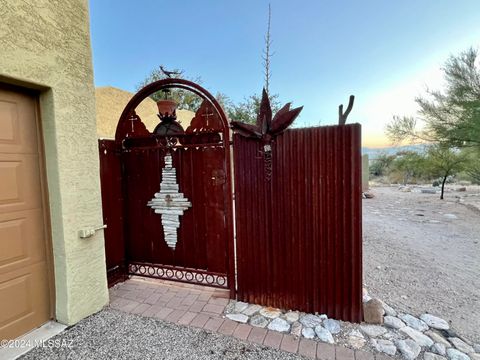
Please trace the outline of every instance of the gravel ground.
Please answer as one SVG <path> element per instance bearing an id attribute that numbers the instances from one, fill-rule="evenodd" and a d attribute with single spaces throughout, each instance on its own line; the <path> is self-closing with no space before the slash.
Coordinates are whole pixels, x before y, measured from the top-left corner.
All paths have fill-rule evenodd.
<path id="1" fill-rule="evenodd" d="M 57 347 L 48 347 L 36 348 L 21 358 L 26 360 L 83 359 L 210 359 L 260 359 L 265 360 L 286 359 L 306 359 L 300 356 L 254 344 L 244 342 L 234 338 L 211 333 L 204 330 L 177 325 L 159 320 L 121 312 L 107 308 L 98 313 L 87 318 L 51 339 L 65 346 Z"/>
<path id="2" fill-rule="evenodd" d="M 480 212 L 459 203 L 457 197 L 468 193 L 450 192 L 446 194 L 446 200 L 442 201 L 437 194 L 425 194 L 417 192 L 400 192 L 397 187 L 377 187 L 370 190 L 376 198 L 363 200 L 364 218 L 363 224 L 364 242 L 364 282 L 371 296 L 378 297 L 399 310 L 418 315 L 427 312 L 441 317 L 450 322 L 457 333 L 465 338 L 476 342 L 480 342 Z"/>

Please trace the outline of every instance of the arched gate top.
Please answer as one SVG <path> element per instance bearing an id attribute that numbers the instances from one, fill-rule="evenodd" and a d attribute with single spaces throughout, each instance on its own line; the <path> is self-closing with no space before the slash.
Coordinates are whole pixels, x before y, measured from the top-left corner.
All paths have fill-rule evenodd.
<path id="1" fill-rule="evenodd" d="M 228 133 L 229 131 L 229 126 L 227 116 L 214 96 L 201 86 L 191 81 L 182 79 L 172 78 L 165 79 L 159 80 L 149 84 L 138 91 L 126 105 L 119 119 L 116 130 L 115 140 L 117 143 L 123 140 L 121 131 L 119 131 L 124 123 L 129 120 L 130 117 L 138 105 L 149 96 L 158 91 L 169 88 L 177 88 L 187 90 L 194 93 L 210 103 L 217 112 L 222 122 L 224 139 L 229 139 Z"/>

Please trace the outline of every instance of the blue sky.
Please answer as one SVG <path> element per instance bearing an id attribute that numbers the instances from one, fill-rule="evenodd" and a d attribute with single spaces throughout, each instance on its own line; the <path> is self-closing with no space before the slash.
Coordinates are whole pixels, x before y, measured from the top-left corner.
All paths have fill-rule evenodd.
<path id="1" fill-rule="evenodd" d="M 435 88 L 442 85 L 440 67 L 450 54 L 455 54 L 471 46 L 478 48 L 480 44 L 480 5 L 479 0 L 434 0 L 294 1 L 272 0 L 272 29 L 273 47 L 271 93 L 278 93 L 282 102 L 293 101 L 295 106 L 304 105 L 304 110 L 296 125 L 324 125 L 336 123 L 339 103 L 347 103 L 349 94 L 356 94 L 356 103 L 348 121 L 363 124 L 364 144 L 370 146 L 386 145 L 383 135 L 384 128 L 394 114 L 413 114 L 416 109 L 413 99 L 424 90 L 425 84 Z M 237 102 L 253 93 L 259 93 L 263 85 L 261 52 L 264 44 L 268 6 L 269 1 L 257 0 L 237 1 L 215 0 L 204 1 L 118 0 L 90 0 L 92 46 L 96 86 L 113 86 L 131 91 L 155 67 L 163 63 L 166 68 L 182 68 L 187 76 L 202 77 L 204 87 L 213 93 L 223 92 Z"/>

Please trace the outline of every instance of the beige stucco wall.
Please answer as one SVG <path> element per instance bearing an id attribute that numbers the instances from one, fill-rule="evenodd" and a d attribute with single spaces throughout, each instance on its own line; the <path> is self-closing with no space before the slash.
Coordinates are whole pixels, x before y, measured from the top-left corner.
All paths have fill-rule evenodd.
<path id="1" fill-rule="evenodd" d="M 105 270 L 104 240 L 102 230 L 89 239 L 80 239 L 78 233 L 79 229 L 102 225 L 101 202 L 95 112 L 95 102 L 89 28 L 88 0 L 0 0 L 0 81 L 18 84 L 40 90 L 41 118 L 44 136 L 53 244 L 57 320 L 66 324 L 71 324 L 101 309 L 108 301 L 108 294 Z"/>

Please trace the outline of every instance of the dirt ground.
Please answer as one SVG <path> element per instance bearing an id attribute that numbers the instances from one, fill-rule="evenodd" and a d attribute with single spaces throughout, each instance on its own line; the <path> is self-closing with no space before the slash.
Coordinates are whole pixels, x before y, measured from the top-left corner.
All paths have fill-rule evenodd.
<path id="1" fill-rule="evenodd" d="M 480 201 L 480 189 L 476 187 L 467 188 L 467 192 L 450 191 L 446 193 L 446 200 L 439 200 L 439 195 L 421 193 L 419 188 L 412 188 L 413 192 L 403 192 L 396 187 L 372 187 L 370 192 L 376 196 L 372 199 L 363 199 L 364 263 L 364 282 L 371 296 L 380 298 L 398 310 L 417 315 L 427 312 L 441 317 L 450 322 L 454 330 L 461 336 L 472 341 L 480 342 L 480 211 L 470 204 Z M 465 199 L 459 200 L 459 196 Z"/>

